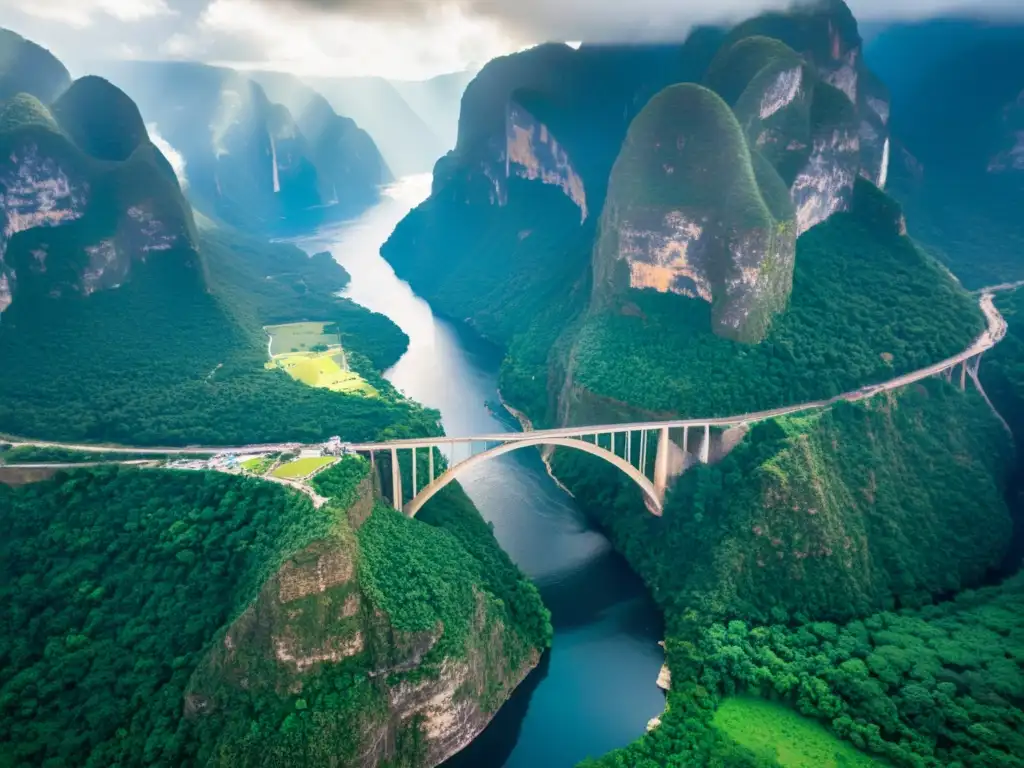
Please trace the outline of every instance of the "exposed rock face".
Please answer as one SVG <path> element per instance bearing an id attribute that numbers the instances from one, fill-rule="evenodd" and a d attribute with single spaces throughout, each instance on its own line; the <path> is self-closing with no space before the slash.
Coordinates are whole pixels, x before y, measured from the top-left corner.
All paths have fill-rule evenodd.
<path id="1" fill-rule="evenodd" d="M 17 278 L 16 269 L 5 258 L 11 238 L 15 235 L 33 228 L 58 226 L 81 218 L 89 199 L 89 187 L 78 168 L 73 168 L 42 151 L 36 142 L 25 141 L 0 162 L 0 219 L 2 226 L 0 233 L 0 313 L 6 310 L 13 301 Z M 45 266 L 45 260 L 39 260 L 41 266 Z"/>
<path id="2" fill-rule="evenodd" d="M 835 213 L 849 209 L 857 176 L 859 144 L 859 138 L 850 131 L 836 128 L 828 137 L 815 138 L 807 164 L 798 174 L 791 187 L 792 198 L 797 214 L 797 230 L 799 234 L 822 222 Z"/>
<path id="3" fill-rule="evenodd" d="M 508 110 L 505 179 L 514 176 L 530 180 L 539 180 L 546 184 L 557 186 L 581 209 L 581 220 L 586 220 L 588 213 L 587 203 L 583 180 L 575 169 L 565 149 L 561 146 L 545 124 L 536 120 L 524 106 L 512 101 Z"/>
<path id="4" fill-rule="evenodd" d="M 797 234 L 801 234 L 838 211 L 849 210 L 855 179 L 861 175 L 881 187 L 887 179 L 889 156 L 889 100 L 884 85 L 863 66 L 859 36 L 855 29 L 841 33 L 841 25 L 827 17 L 808 27 L 793 28 L 794 16 L 774 17 L 774 24 L 756 20 L 741 26 L 734 35 L 735 42 L 722 48 L 709 69 L 708 83 L 730 102 L 751 143 L 773 165 L 790 188 L 790 194 L 797 211 Z M 777 37 L 742 35 L 759 30 Z"/>
<path id="5" fill-rule="evenodd" d="M 372 662 L 362 681 L 381 705 L 361 712 L 359 720 L 331 721 L 329 712 L 318 714 L 317 728 L 356 736 L 355 756 L 336 758 L 334 765 L 371 768 L 396 758 L 399 740 L 412 729 L 418 730 L 424 748 L 416 768 L 436 766 L 467 745 L 488 723 L 503 699 L 540 660 L 536 650 L 519 669 L 507 670 L 504 626 L 488 611 L 489 596 L 474 590 L 476 604 L 463 655 L 432 660 L 430 668 L 420 668 L 445 634 L 442 624 L 423 632 L 399 632 L 360 581 L 360 548 L 354 528 L 364 524 L 375 502 L 370 478 L 362 481 L 359 498 L 347 512 L 347 523 L 285 562 L 264 585 L 256 602 L 234 621 L 195 672 L 185 698 L 185 713 L 192 718 L 214 716 L 222 705 L 221 686 L 258 693 L 269 690 L 282 697 L 300 696 L 328 666 L 361 656 Z M 244 753 L 244 746 L 232 743 L 233 755 Z"/>
<path id="6" fill-rule="evenodd" d="M 763 179 L 754 174 L 752 155 L 734 115 L 719 97 L 700 86 L 680 84 L 657 94 L 633 123 L 613 171 L 594 255 L 595 295 L 601 301 L 630 289 L 650 289 L 712 303 L 713 328 L 717 334 L 744 341 L 759 341 L 767 331 L 771 318 L 785 307 L 792 284 L 796 232 L 789 203 L 783 199 L 780 211 L 786 218 L 777 221 L 773 213 L 786 188 L 770 168 L 763 169 Z M 773 198 L 771 209 L 765 196 Z"/>
<path id="7" fill-rule="evenodd" d="M 21 93 L 5 105 L 0 122 L 0 314 L 16 302 L 20 287 L 31 284 L 37 294 L 57 298 L 72 292 L 87 296 L 99 290 L 117 288 L 128 278 L 133 261 L 146 259 L 150 254 L 180 247 L 195 255 L 191 237 L 191 216 L 167 160 L 150 144 L 137 110 L 125 95 L 100 78 L 87 78 L 72 85 L 55 105 L 56 117 L 35 98 Z M 98 119 L 90 104 L 109 116 L 107 123 Z M 71 234 L 50 231 L 70 228 Z M 75 144 L 69 137 L 78 137 L 82 145 Z"/>

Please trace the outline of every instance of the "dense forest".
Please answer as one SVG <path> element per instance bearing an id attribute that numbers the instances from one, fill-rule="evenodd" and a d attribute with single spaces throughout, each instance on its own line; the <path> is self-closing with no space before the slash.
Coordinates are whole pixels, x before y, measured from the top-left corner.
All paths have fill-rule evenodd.
<path id="1" fill-rule="evenodd" d="M 182 695 L 195 666 L 213 635 L 249 601 L 285 556 L 322 534 L 330 522 L 330 510 L 316 511 L 306 498 L 271 484 L 223 475 L 105 468 L 57 475 L 53 480 L 12 490 L 0 485 L 0 516 L 7 534 L 0 546 L 1 588 L 5 630 L 0 642 L 0 763 L 7 766 L 178 765 L 187 763 L 197 747 L 181 722 Z"/>
<path id="2" fill-rule="evenodd" d="M 326 258 L 310 260 L 295 248 L 264 245 L 261 260 L 255 242 L 220 233 L 205 252 L 214 292 L 209 294 L 194 272 L 182 268 L 174 255 L 157 255 L 134 268 L 131 281 L 117 290 L 101 291 L 87 297 L 30 297 L 11 306 L 0 329 L 0 356 L 19 363 L 0 369 L 0 427 L 5 433 L 41 438 L 149 445 L 232 444 L 284 440 L 315 441 L 338 433 L 357 440 L 377 437 L 386 429 L 412 436 L 436 430 L 436 416 L 385 387 L 380 398 L 349 397 L 302 385 L 280 371 L 265 371 L 266 341 L 259 326 L 273 320 L 306 318 L 314 310 L 338 324 L 353 367 L 365 377 L 395 361 L 408 341 L 390 321 L 345 300 L 330 299 L 331 287 L 343 283 L 341 274 L 331 277 Z"/>
<path id="3" fill-rule="evenodd" d="M 367 746 L 357 725 L 387 722 L 387 687 L 440 676 L 449 663 L 486 651 L 492 685 L 478 690 L 482 710 L 493 712 L 508 695 L 501 672 L 527 668 L 551 639 L 551 626 L 538 594 L 502 551 L 464 493 L 455 485 L 436 498 L 423 522 L 411 520 L 366 498 L 368 519 L 349 522 L 344 516 L 366 492 L 367 461 L 350 456 L 318 477 L 317 486 L 332 502 L 316 511 L 304 496 L 258 480 L 208 473 L 103 468 L 58 474 L 53 480 L 13 490 L 0 486 L 0 515 L 9 534 L 0 547 L 5 633 L 0 642 L 0 766 L 150 765 L 320 765 L 327 755 L 342 759 Z M 235 628 L 253 609 L 276 596 L 288 567 L 303 567 L 311 552 L 346 552 L 358 561 L 357 578 L 323 595 L 320 603 L 292 602 L 286 625 L 306 640 L 327 632 L 334 641 L 353 628 L 311 609 L 358 593 L 367 608 L 351 619 L 374 639 L 356 656 L 296 673 Z M 228 626 L 241 645 L 250 683 L 240 687 L 211 653 Z M 414 724 L 400 739 L 394 766 L 414 765 L 422 739 Z M 505 637 L 499 649 L 479 642 L 479 605 Z M 444 628 L 428 654 L 408 665 L 411 640 Z M 393 667 L 393 673 L 373 680 L 370 672 Z"/>
<path id="4" fill-rule="evenodd" d="M 473 657 L 486 668 L 488 683 L 464 695 L 477 695 L 481 710 L 493 713 L 511 692 L 504 681 L 511 672 L 532 664 L 551 639 L 550 620 L 537 592 L 500 549 L 491 532 L 459 487 L 453 484 L 436 498 L 422 520 L 411 520 L 379 503 L 368 507 L 366 520 L 351 520 L 336 531 L 329 548 L 346 552 L 358 562 L 354 578 L 315 596 L 288 603 L 292 624 L 336 647 L 357 634 L 366 640 L 360 652 L 336 663 L 316 665 L 311 671 L 289 672 L 259 652 L 259 631 L 250 638 L 233 626 L 229 634 L 249 648 L 244 657 L 204 662 L 191 681 L 189 693 L 208 702 L 208 712 L 194 720 L 202 747 L 200 756 L 219 766 L 321 765 L 327 759 L 353 762 L 367 746 L 367 735 L 388 721 L 388 690 L 442 678 L 451 665 Z M 317 477 L 317 490 L 330 496 L 334 506 L 352 508 L 369 467 L 365 460 L 349 457 Z M 399 729 L 392 766 L 422 765 L 424 742 L 414 719 Z M 256 607 L 273 602 L 282 584 L 271 580 Z M 353 614 L 337 609 L 353 600 L 361 607 Z M 233 681 L 240 677 L 254 682 L 241 687 Z M 265 607 L 260 621 L 273 622 Z M 304 553 L 293 561 L 303 563 L 310 557 Z"/>

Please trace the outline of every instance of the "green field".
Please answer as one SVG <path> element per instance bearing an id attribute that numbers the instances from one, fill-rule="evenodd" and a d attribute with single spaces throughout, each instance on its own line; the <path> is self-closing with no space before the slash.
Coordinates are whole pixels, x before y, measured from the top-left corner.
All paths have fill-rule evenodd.
<path id="1" fill-rule="evenodd" d="M 750 696 L 727 698 L 716 711 L 713 721 L 715 727 L 743 746 L 762 756 L 776 760 L 783 768 L 882 768 L 888 764 L 860 752 L 848 743 L 840 740 L 815 721 L 806 718 L 782 704 Z"/>
<path id="2" fill-rule="evenodd" d="M 270 349 L 271 358 L 284 354 L 307 351 L 318 345 L 322 345 L 332 348 L 338 348 L 341 344 L 340 336 L 336 333 L 331 334 L 325 333 L 325 328 L 331 324 L 320 322 L 304 322 L 279 325 L 266 326 L 265 330 L 271 338 Z"/>
<path id="3" fill-rule="evenodd" d="M 274 463 L 275 459 L 272 457 L 263 457 L 251 459 L 240 464 L 241 468 L 247 472 L 260 476 L 266 473 Z"/>
<path id="4" fill-rule="evenodd" d="M 301 458 L 278 467 L 272 474 L 275 477 L 286 479 L 297 479 L 305 477 L 331 464 L 336 460 L 332 457 L 313 457 L 311 458 Z"/>

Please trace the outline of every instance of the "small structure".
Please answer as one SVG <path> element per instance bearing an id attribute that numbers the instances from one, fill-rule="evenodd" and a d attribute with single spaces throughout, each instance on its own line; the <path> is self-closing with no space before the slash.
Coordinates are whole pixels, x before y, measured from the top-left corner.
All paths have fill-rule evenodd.
<path id="1" fill-rule="evenodd" d="M 343 445 L 340 436 L 332 436 L 324 445 L 324 453 L 327 455 L 340 456 L 343 452 Z"/>

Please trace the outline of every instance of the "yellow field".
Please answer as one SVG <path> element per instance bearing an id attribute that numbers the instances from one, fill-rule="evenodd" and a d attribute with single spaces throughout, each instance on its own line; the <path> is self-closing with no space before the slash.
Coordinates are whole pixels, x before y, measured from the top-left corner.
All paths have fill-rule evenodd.
<path id="1" fill-rule="evenodd" d="M 282 354 L 306 352 L 318 345 L 323 345 L 329 348 L 340 348 L 342 342 L 337 334 L 328 334 L 324 332 L 328 324 L 321 322 L 304 322 L 270 326 L 264 328 L 271 338 L 270 349 L 270 356 L 274 358 Z"/>
<path id="2" fill-rule="evenodd" d="M 343 368 L 344 355 L 336 350 L 322 353 L 291 353 L 278 356 L 267 366 L 280 368 L 297 380 L 309 386 L 328 389 L 332 391 L 367 397 L 376 397 L 379 393 L 359 375 Z"/>
<path id="3" fill-rule="evenodd" d="M 280 466 L 272 472 L 272 476 L 284 479 L 297 479 L 305 477 L 333 463 L 335 459 L 331 457 L 315 457 L 311 458 L 301 458 L 286 464 Z"/>

